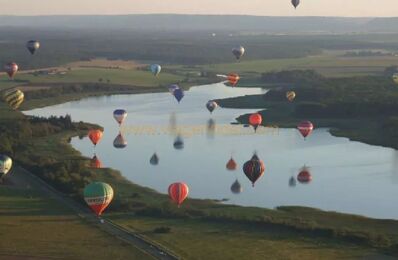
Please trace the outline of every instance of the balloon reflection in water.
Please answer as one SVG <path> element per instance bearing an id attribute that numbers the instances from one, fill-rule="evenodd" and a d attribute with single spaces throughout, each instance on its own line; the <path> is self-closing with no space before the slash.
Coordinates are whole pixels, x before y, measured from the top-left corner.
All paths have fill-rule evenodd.
<path id="1" fill-rule="evenodd" d="M 312 176 L 308 167 L 304 166 L 300 171 L 297 177 L 297 179 L 300 183 L 304 184 L 307 184 L 311 182 L 312 180 Z"/>
<path id="2" fill-rule="evenodd" d="M 155 153 L 151 156 L 150 160 L 150 164 L 153 165 L 158 165 L 159 163 L 159 158 L 157 154 Z"/>
<path id="3" fill-rule="evenodd" d="M 216 130 L 216 124 L 215 120 L 211 119 L 210 118 L 207 122 L 207 129 L 206 127 L 207 137 L 210 138 L 214 138 Z"/>
<path id="4" fill-rule="evenodd" d="M 289 187 L 295 187 L 296 185 L 296 181 L 295 177 L 292 176 L 289 180 Z"/>
<path id="5" fill-rule="evenodd" d="M 93 168 L 98 168 L 96 169 L 102 168 L 102 163 L 96 155 L 94 154 L 93 158 L 90 161 L 90 167 Z"/>
<path id="6" fill-rule="evenodd" d="M 119 133 L 116 137 L 113 142 L 113 146 L 118 149 L 122 149 L 126 147 L 127 146 L 127 142 L 124 138 L 122 134 L 119 131 Z"/>
<path id="7" fill-rule="evenodd" d="M 178 135 L 175 140 L 173 144 L 174 148 L 178 150 L 182 150 L 184 147 L 184 142 L 181 136 L 179 135 Z"/>
<path id="8" fill-rule="evenodd" d="M 243 189 L 241 185 L 238 180 L 237 178 L 236 181 L 232 184 L 230 190 L 231 188 L 231 192 L 235 194 L 239 194 L 243 192 Z"/>

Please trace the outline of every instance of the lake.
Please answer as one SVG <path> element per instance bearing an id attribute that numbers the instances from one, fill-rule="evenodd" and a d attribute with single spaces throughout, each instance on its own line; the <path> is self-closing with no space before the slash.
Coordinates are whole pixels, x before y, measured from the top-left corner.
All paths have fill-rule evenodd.
<path id="1" fill-rule="evenodd" d="M 339 138 L 331 136 L 327 129 L 316 129 L 305 141 L 296 129 L 261 128 L 256 134 L 251 128 L 231 124 L 240 114 L 256 112 L 252 110 L 217 108 L 211 115 L 204 106 L 208 100 L 235 96 L 266 93 L 261 88 L 236 88 L 226 87 L 222 83 L 190 88 L 179 105 L 170 93 L 162 93 L 95 97 L 25 112 L 30 115 L 45 116 L 70 114 L 74 121 L 84 121 L 98 124 L 104 127 L 104 137 L 95 149 L 88 138 L 73 138 L 70 144 L 84 155 L 91 158 L 95 152 L 104 166 L 120 170 L 125 177 L 137 184 L 148 187 L 162 193 L 167 193 L 168 186 L 173 182 L 182 181 L 188 184 L 190 189 L 189 197 L 223 200 L 230 204 L 271 208 L 284 205 L 295 205 L 319 208 L 325 210 L 364 215 L 369 217 L 398 219 L 398 207 L 394 207 L 398 199 L 398 154 L 396 150 L 350 141 L 346 138 Z M 251 158 L 254 152 L 265 162 L 265 173 L 253 187 L 242 171 L 242 165 Z M 303 166 L 309 167 L 312 177 L 311 183 L 289 183 L 291 178 L 295 179 Z M 119 108 L 127 110 L 128 116 L 121 129 L 113 118 L 113 111 Z M 124 149 L 114 148 L 113 143 L 120 130 L 128 144 Z M 237 171 L 228 171 L 225 164 L 232 156 L 238 164 Z M 233 194 L 230 189 L 235 180 L 239 181 L 244 190 L 239 194 Z M 176 149 L 173 145 L 177 136 L 181 136 L 184 143 L 183 149 Z M 149 163 L 150 157 L 156 152 L 159 157 L 159 164 L 154 166 Z"/>

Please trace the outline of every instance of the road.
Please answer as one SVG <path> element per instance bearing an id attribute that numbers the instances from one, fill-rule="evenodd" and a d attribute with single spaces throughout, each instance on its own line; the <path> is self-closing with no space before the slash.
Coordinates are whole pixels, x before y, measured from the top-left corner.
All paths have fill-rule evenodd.
<path id="1" fill-rule="evenodd" d="M 71 209 L 80 217 L 86 221 L 96 224 L 97 227 L 121 240 L 130 244 L 150 255 L 156 259 L 167 260 L 181 259 L 179 257 L 166 250 L 166 249 L 143 237 L 139 234 L 126 229 L 123 227 L 107 219 L 100 219 L 93 214 L 90 210 L 67 196 L 57 191 L 42 180 L 31 173 L 20 167 L 15 167 L 12 174 L 7 176 L 7 181 L 13 183 L 13 185 L 23 188 L 30 188 L 38 190 L 47 196 L 58 201 Z"/>

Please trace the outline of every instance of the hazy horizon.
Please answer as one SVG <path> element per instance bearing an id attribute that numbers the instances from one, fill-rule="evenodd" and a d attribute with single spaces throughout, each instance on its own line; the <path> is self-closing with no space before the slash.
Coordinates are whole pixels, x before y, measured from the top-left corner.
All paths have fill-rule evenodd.
<path id="1" fill-rule="evenodd" d="M 101 0 L 71 0 L 60 3 L 60 1 L 46 0 L 33 1 L 29 0 L 17 0 L 13 1 L 5 0 L 0 0 L 1 7 L 0 15 L 30 16 L 53 15 L 117 15 L 140 14 L 169 14 L 236 15 L 275 16 L 320 16 L 343 17 L 397 17 L 398 1 L 394 0 L 349 0 L 349 4 L 347 0 L 301 0 L 300 6 L 295 10 L 292 6 L 289 0 L 269 0 L 265 2 L 262 0 L 249 0 L 242 2 L 238 1 L 234 2 L 223 0 L 203 0 L 199 3 L 180 0 L 166 0 L 149 2 L 145 0 L 135 0 L 133 4 L 130 0 L 114 0 L 110 6 L 109 1 Z"/>

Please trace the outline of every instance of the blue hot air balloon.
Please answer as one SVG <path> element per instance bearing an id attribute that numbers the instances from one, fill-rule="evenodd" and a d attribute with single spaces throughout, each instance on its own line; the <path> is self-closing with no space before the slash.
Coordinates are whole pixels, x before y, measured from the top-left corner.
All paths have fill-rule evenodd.
<path id="1" fill-rule="evenodd" d="M 174 90 L 173 94 L 175 98 L 176 98 L 178 102 L 180 102 L 184 96 L 184 91 L 180 88 L 178 88 Z"/>
<path id="2" fill-rule="evenodd" d="M 151 72 L 155 75 L 153 76 L 158 76 L 158 75 L 161 71 L 161 66 L 157 64 L 152 64 L 150 67 Z"/>

